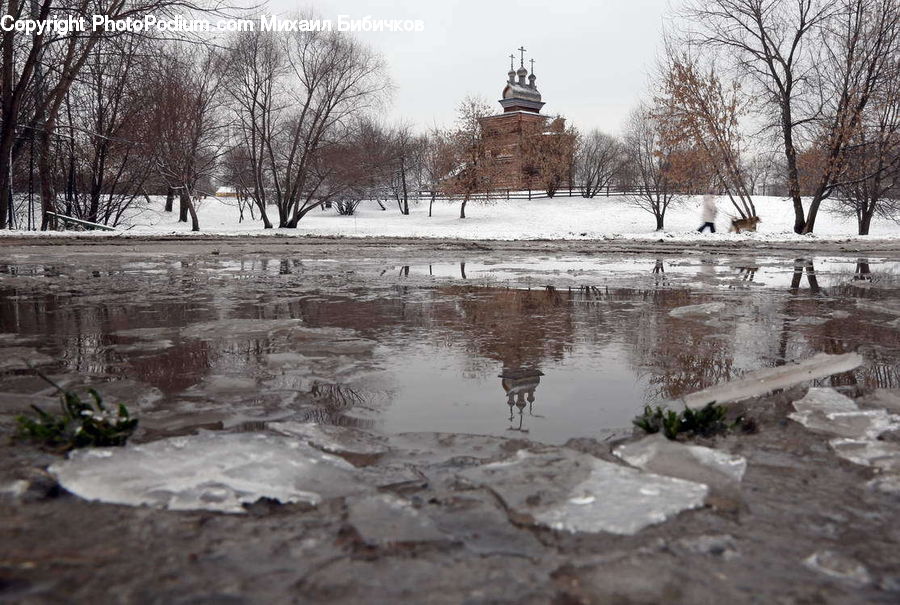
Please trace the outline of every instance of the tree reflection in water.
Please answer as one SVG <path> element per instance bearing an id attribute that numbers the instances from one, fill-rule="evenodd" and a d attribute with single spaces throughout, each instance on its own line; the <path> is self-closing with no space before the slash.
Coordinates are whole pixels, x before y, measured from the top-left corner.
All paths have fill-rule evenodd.
<path id="1" fill-rule="evenodd" d="M 290 259 L 243 259 L 228 271 L 197 261 L 167 263 L 157 273 L 118 269 L 89 271 L 85 280 L 68 279 L 74 269 L 64 264 L 0 267 L 0 332 L 33 336 L 42 351 L 61 361 L 57 369 L 93 379 L 114 380 L 125 378 L 159 388 L 167 403 L 205 398 L 226 407 L 239 400 L 201 391 L 208 376 L 252 376 L 258 388 L 239 394 L 242 405 L 290 407 L 295 419 L 333 424 L 373 425 L 375 420 L 355 418 L 351 410 L 372 407 L 373 390 L 338 374 L 342 363 L 369 364 L 368 370 L 415 344 L 437 353 L 463 351 L 467 364 L 458 380 L 490 381 L 482 392 L 501 427 L 508 416 L 511 430 L 535 430 L 525 417 L 542 418 L 534 410 L 566 414 L 567 392 L 552 377 L 579 355 L 594 365 L 577 378 L 596 391 L 604 389 L 597 376 L 604 365 L 624 364 L 626 378 L 647 388 L 639 405 L 666 400 L 736 377 L 748 369 L 803 358 L 818 352 L 839 353 L 861 349 L 869 363 L 856 371 L 830 379 L 832 383 L 871 388 L 900 388 L 900 330 L 888 325 L 898 317 L 878 310 L 897 301 L 897 276 L 871 270 L 879 265 L 862 258 L 850 263 L 845 274 L 829 272 L 827 264 L 820 275 L 811 259 L 798 259 L 776 269 L 786 282 L 777 289 L 764 288 L 770 264 L 739 260 L 725 271 L 706 258 L 687 279 L 679 264 L 652 258 L 640 266 L 633 287 L 597 285 L 574 288 L 523 289 L 469 285 L 465 263 L 453 264 L 454 285 L 416 286 L 410 265 L 401 265 L 397 281 L 372 290 L 349 279 L 325 294 L 302 282 L 327 270 Z M 318 373 L 305 369 L 301 338 L 280 333 L 232 333 L 226 328 L 228 320 L 300 320 L 307 328 L 341 328 L 380 344 L 376 353 L 334 353 Z M 725 302 L 723 313 L 698 320 L 672 317 L 672 309 L 712 301 Z M 222 332 L 201 338 L 186 337 L 185 329 L 197 323 L 224 321 Z M 283 373 L 268 366 L 269 355 L 297 353 L 296 366 Z M 454 393 L 425 393 L 422 405 L 445 405 Z M 159 330 L 146 342 L 125 332 Z M 500 407 L 497 374 L 507 405 Z M 155 349 L 149 345 L 167 340 L 172 342 Z M 425 264 L 420 272 L 434 274 Z M 486 270 L 477 268 L 479 281 Z"/>

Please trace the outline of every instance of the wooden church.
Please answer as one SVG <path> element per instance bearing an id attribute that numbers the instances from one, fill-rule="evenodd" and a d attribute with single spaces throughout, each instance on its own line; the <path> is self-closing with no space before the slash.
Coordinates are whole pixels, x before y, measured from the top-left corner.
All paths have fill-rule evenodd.
<path id="1" fill-rule="evenodd" d="M 510 70 L 499 102 L 503 109 L 502 113 L 480 119 L 485 149 L 496 159 L 498 173 L 495 183 L 497 187 L 514 190 L 541 189 L 548 163 L 558 166 L 559 162 L 571 164 L 571 145 L 543 145 L 553 154 L 561 154 L 569 157 L 547 158 L 545 152 L 542 159 L 535 151 L 536 146 L 551 137 L 555 139 L 565 136 L 565 119 L 551 117 L 540 113 L 544 103 L 536 85 L 536 76 L 534 72 L 534 60 L 530 60 L 531 74 L 524 66 L 524 48 L 520 46 L 520 68 L 514 69 L 514 55 L 510 55 Z M 538 141 L 533 137 L 542 137 Z"/>

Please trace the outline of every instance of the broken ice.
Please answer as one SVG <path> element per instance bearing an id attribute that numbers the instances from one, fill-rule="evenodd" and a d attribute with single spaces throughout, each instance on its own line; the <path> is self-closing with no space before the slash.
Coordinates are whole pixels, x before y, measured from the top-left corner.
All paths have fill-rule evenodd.
<path id="1" fill-rule="evenodd" d="M 871 582 L 871 577 L 867 569 L 860 563 L 842 554 L 828 550 L 822 550 L 814 553 L 804 560 L 804 564 L 811 569 L 831 577 L 842 580 L 858 585 L 863 585 Z"/>
<path id="2" fill-rule="evenodd" d="M 365 487 L 354 475 L 352 465 L 342 459 L 322 452 L 299 440 L 262 434 L 237 434 L 207 434 L 173 438 L 121 448 L 103 448 L 73 452 L 67 460 L 52 465 L 49 470 L 65 489 L 85 499 L 125 505 L 146 505 L 174 510 L 201 509 L 234 513 L 244 512 L 243 505 L 266 497 L 285 503 L 304 502 L 315 504 L 326 498 L 339 497 L 361 492 Z"/>
<path id="3" fill-rule="evenodd" d="M 449 539 L 435 525 L 433 521 L 415 508 L 406 500 L 387 494 L 380 494 L 366 497 L 350 502 L 349 507 L 348 520 L 363 541 L 369 545 L 438 541 Z"/>
<path id="4" fill-rule="evenodd" d="M 647 473 L 601 460 L 588 455 L 564 451 L 555 451 L 537 454 L 520 450 L 514 458 L 463 471 L 460 475 L 474 482 L 488 487 L 502 498 L 508 508 L 517 514 L 553 529 L 574 532 L 605 532 L 630 536 L 648 525 L 661 522 L 682 511 L 702 506 L 709 488 L 703 484 Z"/>
<path id="5" fill-rule="evenodd" d="M 682 400 L 688 408 L 699 409 L 711 403 L 726 403 L 763 395 L 774 390 L 789 387 L 810 380 L 827 377 L 833 374 L 850 371 L 863 364 L 863 359 L 858 353 L 850 353 L 839 355 L 821 353 L 802 361 L 773 368 L 766 368 L 745 374 L 742 378 L 711 387 L 686 395 Z"/>
<path id="6" fill-rule="evenodd" d="M 900 427 L 900 417 L 890 414 L 885 409 L 861 411 L 853 400 L 830 388 L 810 388 L 807 395 L 793 404 L 797 412 L 790 414 L 788 417 L 810 429 L 852 439 L 876 439 L 881 433 Z"/>
<path id="7" fill-rule="evenodd" d="M 742 457 L 701 446 L 683 444 L 671 441 L 660 435 L 653 435 L 632 443 L 625 444 L 616 448 L 614 454 L 628 463 L 640 469 L 664 475 L 703 483 L 740 482 L 746 469 L 746 460 Z"/>

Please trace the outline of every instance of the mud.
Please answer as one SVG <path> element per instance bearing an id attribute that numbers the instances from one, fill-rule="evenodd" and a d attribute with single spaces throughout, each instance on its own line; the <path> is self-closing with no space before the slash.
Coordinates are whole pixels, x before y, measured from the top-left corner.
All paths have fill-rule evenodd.
<path id="1" fill-rule="evenodd" d="M 814 384 L 837 389 L 865 410 L 895 410 L 900 385 L 897 250 L 841 255 L 840 244 L 796 258 L 767 248 L 653 248 L 619 242 L 599 253 L 588 244 L 419 242 L 281 241 L 261 240 L 70 242 L 60 247 L 0 240 L 0 458 L 0 599 L 19 602 L 512 602 L 896 602 L 900 596 L 900 499 L 881 469 L 837 456 L 828 436 L 790 419 L 809 384 L 733 405 L 729 417 L 749 416 L 756 430 L 696 442 L 747 464 L 740 482 L 631 533 L 571 522 L 573 507 L 589 503 L 583 489 L 591 468 L 600 462 L 631 470 L 612 450 L 638 440 L 628 423 L 644 404 L 664 402 L 755 370 L 823 353 L 860 352 L 865 365 Z M 51 393 L 32 371 L 9 359 L 27 360 L 67 386 L 93 385 L 108 398 L 127 403 L 143 419 L 136 445 L 174 438 L 256 435 L 274 444 L 286 439 L 339 459 L 362 488 L 284 504 L 269 498 L 254 499 L 238 515 L 204 510 L 177 511 L 90 502 L 65 492 L 45 470 L 61 457 L 13 440 L 14 417 L 32 403 L 51 407 Z M 685 469 L 670 457 L 652 467 L 674 473 Z"/>

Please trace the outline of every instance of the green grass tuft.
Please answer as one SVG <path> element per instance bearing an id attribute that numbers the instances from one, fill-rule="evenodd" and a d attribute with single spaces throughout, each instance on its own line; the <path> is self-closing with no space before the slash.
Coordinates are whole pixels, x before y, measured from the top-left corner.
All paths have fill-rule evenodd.
<path id="1" fill-rule="evenodd" d="M 635 426 L 647 433 L 652 434 L 662 432 L 669 440 L 674 440 L 681 436 L 698 436 L 707 437 L 726 432 L 734 426 L 726 422 L 726 411 L 723 406 L 711 403 L 701 409 L 697 410 L 686 408 L 680 412 L 669 409 L 665 406 L 645 406 L 642 414 L 638 416 L 632 421 Z"/>
<path id="2" fill-rule="evenodd" d="M 37 416 L 17 415 L 20 436 L 50 448 L 65 451 L 76 448 L 91 447 L 119 446 L 124 445 L 137 427 L 139 419 L 131 417 L 127 408 L 121 404 L 111 408 L 105 404 L 97 391 L 89 388 L 90 401 L 83 401 L 76 392 L 65 390 L 40 372 L 35 372 L 44 380 L 56 388 L 60 395 L 60 413 L 56 414 L 50 413 L 36 406 L 31 406 Z"/>

